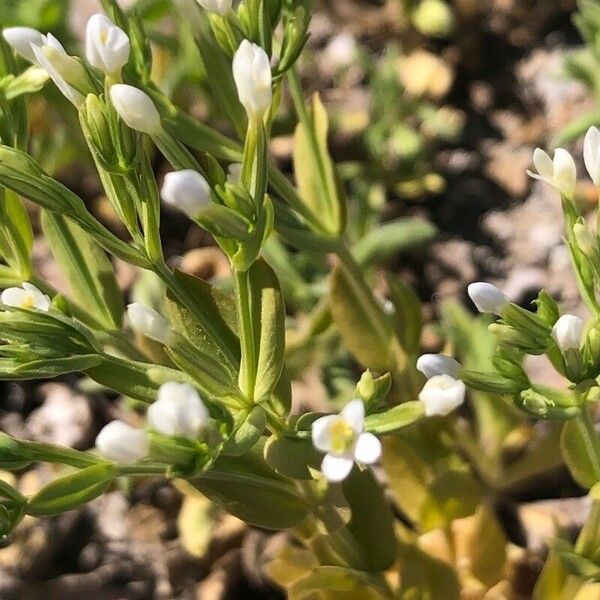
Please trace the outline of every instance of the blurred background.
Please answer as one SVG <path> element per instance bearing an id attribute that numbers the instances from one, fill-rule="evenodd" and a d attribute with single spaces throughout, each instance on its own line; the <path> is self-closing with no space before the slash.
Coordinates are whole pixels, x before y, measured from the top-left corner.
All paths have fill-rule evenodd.
<path id="1" fill-rule="evenodd" d="M 467 283 L 485 279 L 499 285 L 512 300 L 526 307 L 544 287 L 572 314 L 583 311 L 562 239 L 563 225 L 559 199 L 549 186 L 532 182 L 526 175 L 534 147 L 567 146 L 580 161 L 582 136 L 590 124 L 600 124 L 600 2 L 559 0 L 321 0 L 316 7 L 300 72 L 306 93 L 319 92 L 331 118 L 330 148 L 350 199 L 351 235 L 359 240 L 374 222 L 395 220 L 402 225 L 390 247 L 377 247 L 389 269 L 415 288 L 425 305 L 426 320 L 435 321 L 437 303 L 444 298 L 464 298 Z M 267 534 L 217 511 L 207 501 L 165 483 L 149 481 L 130 489 L 115 490 L 80 510 L 40 522 L 30 518 L 0 550 L 0 599 L 125 599 L 240 599 L 284 597 L 264 573 L 263 567 L 280 549 L 284 534 Z M 88 449 L 102 425 L 119 414 L 121 402 L 87 383 L 67 377 L 50 382 L 0 383 L 0 428 L 12 435 Z M 44 167 L 86 199 L 94 214 L 121 235 L 79 134 L 75 112 L 51 85 L 31 101 L 32 152 Z M 206 89 L 203 68 L 184 36 L 176 39 L 167 0 L 130 0 L 142 13 L 155 49 L 155 79 L 194 115 L 228 132 L 226 121 Z M 517 491 L 504 507 L 509 537 L 515 512 L 523 525 L 512 541 L 540 552 L 555 519 L 576 530 L 589 508 L 561 467 L 543 483 Z M 100 8 L 94 0 L 0 0 L 0 26 L 25 25 L 54 33 L 73 54 L 81 54 L 81 41 L 88 17 Z M 184 269 L 209 280 L 227 277 L 228 263 L 206 234 L 175 213 L 165 213 L 162 226 L 165 252 Z M 320 409 L 338 394 L 347 360 L 339 356 L 302 374 L 293 391 L 297 409 Z M 292 173 L 293 111 L 285 97 L 270 149 L 284 171 Z M 299 253 L 294 262 L 306 285 L 286 290 L 293 310 L 309 304 L 328 265 L 318 268 Z M 140 281 L 129 266 L 118 264 L 120 286 L 138 298 L 153 299 L 152 281 Z M 60 290 L 66 288 L 41 237 L 34 245 L 38 271 Z M 516 576 L 520 580 L 513 598 L 528 598 L 541 566 L 534 553 Z M 34 491 L 52 476 L 43 465 L 18 475 L 21 491 Z M 576 200 L 591 211 L 598 201 L 591 183 L 580 182 Z M 552 369 L 534 362 L 528 367 L 547 383 L 561 385 Z M 435 327 L 426 329 L 422 341 L 425 351 L 440 349 Z M 167 166 L 155 159 L 159 179 Z M 302 352 L 290 360 L 303 361 Z"/>

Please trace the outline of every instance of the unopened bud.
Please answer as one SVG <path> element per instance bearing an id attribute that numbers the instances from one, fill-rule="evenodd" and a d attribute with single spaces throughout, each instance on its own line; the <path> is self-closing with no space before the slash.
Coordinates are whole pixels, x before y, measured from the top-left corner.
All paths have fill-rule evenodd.
<path id="1" fill-rule="evenodd" d="M 272 99 L 272 74 L 268 55 L 261 47 L 247 40 L 243 40 L 234 56 L 232 65 L 234 78 L 240 101 L 250 117 L 261 117 L 271 105 Z"/>
<path id="2" fill-rule="evenodd" d="M 465 395 L 465 384 L 460 380 L 454 378 L 445 374 L 434 376 L 428 380 L 419 394 L 418 398 L 425 406 L 425 412 L 426 416 L 431 416 L 438 415 L 443 416 L 447 415 L 463 403 Z"/>
<path id="3" fill-rule="evenodd" d="M 453 378 L 457 379 L 461 367 L 460 363 L 451 357 L 440 354 L 426 354 L 419 357 L 416 364 L 416 368 L 428 378 L 440 375 L 448 375 Z"/>
<path id="4" fill-rule="evenodd" d="M 139 333 L 164 344 L 169 343 L 172 335 L 171 329 L 167 321 L 155 310 L 138 302 L 127 305 L 127 314 L 130 322 L 135 331 Z"/>
<path id="5" fill-rule="evenodd" d="M 135 428 L 122 421 L 116 420 L 108 424 L 101 430 L 96 439 L 95 445 L 99 452 L 105 457 L 110 460 L 121 464 L 125 464 L 135 462 L 147 456 L 149 451 L 149 444 L 147 436 L 143 430 Z"/>
<path id="6" fill-rule="evenodd" d="M 571 349 L 579 349 L 581 344 L 581 340 L 585 324 L 583 320 L 574 315 L 567 314 L 560 317 L 552 329 L 552 337 L 556 342 L 559 348 L 563 351 Z"/>
<path id="7" fill-rule="evenodd" d="M 186 383 L 169 382 L 162 385 L 158 392 L 158 399 L 149 408 L 147 412 L 148 423 L 155 430 L 168 436 L 181 435 L 191 438 L 197 438 L 200 432 L 207 426 L 209 419 L 209 414 L 197 391 L 191 385 Z"/>
<path id="8" fill-rule="evenodd" d="M 468 294 L 478 310 L 483 313 L 491 313 L 500 315 L 504 309 L 510 302 L 506 295 L 494 285 L 486 282 L 477 282 L 468 285 Z"/>
<path id="9" fill-rule="evenodd" d="M 110 89 L 110 97 L 116 111 L 127 126 L 134 130 L 151 135 L 159 135 L 162 131 L 162 125 L 160 115 L 153 101 L 146 93 L 139 89 L 129 85 L 123 84 L 115 84 Z"/>
<path id="10" fill-rule="evenodd" d="M 204 177 L 196 171 L 190 169 L 171 172 L 165 175 L 164 181 L 161 190 L 161 198 L 167 204 L 174 207 L 188 215 L 192 219 L 197 216 L 201 210 L 210 204 L 210 186 Z"/>

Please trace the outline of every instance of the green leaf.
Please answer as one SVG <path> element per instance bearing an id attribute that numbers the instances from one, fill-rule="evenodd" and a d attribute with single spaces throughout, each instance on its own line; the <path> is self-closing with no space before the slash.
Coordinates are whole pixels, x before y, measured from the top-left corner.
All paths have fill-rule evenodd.
<path id="1" fill-rule="evenodd" d="M 342 188 L 339 184 L 327 146 L 328 126 L 328 117 L 319 95 L 315 94 L 312 99 L 310 111 L 300 115 L 300 122 L 296 129 L 294 140 L 294 171 L 299 191 L 302 198 L 327 232 L 333 235 L 339 235 L 343 232 L 345 225 L 345 201 Z"/>
<path id="2" fill-rule="evenodd" d="M 402 345 L 406 352 L 412 354 L 418 351 L 419 347 L 423 322 L 421 303 L 419 298 L 413 288 L 405 284 L 398 278 L 388 274 L 387 281 L 391 296 L 391 300 L 395 308 L 394 317 L 398 337 Z"/>
<path id="3" fill-rule="evenodd" d="M 32 272 L 31 254 L 33 243 L 33 234 L 30 220 L 22 202 L 14 192 L 0 189 L 0 248 L 7 263 L 20 275 L 22 280 L 28 280 Z"/>
<path id="4" fill-rule="evenodd" d="M 0 359 L 0 380 L 24 380 L 48 378 L 52 378 L 69 373 L 78 372 L 83 372 L 98 365 L 102 362 L 102 357 L 97 354 L 91 354 L 60 358 L 45 358 L 27 362 L 11 359 Z"/>
<path id="5" fill-rule="evenodd" d="M 600 433 L 593 431 L 584 424 L 585 417 L 577 417 L 565 422 L 561 435 L 561 447 L 564 459 L 574 479 L 582 486 L 589 489 L 600 481 Z"/>
<path id="6" fill-rule="evenodd" d="M 343 493 L 351 509 L 351 519 L 346 527 L 358 542 L 365 571 L 385 571 L 396 561 L 397 543 L 394 531 L 393 515 L 389 504 L 385 499 L 382 488 L 375 479 L 371 469 L 360 469 L 355 466 L 349 476 L 342 484 Z"/>
<path id="7" fill-rule="evenodd" d="M 453 469 L 441 473 L 431 482 L 428 488 L 428 494 L 420 509 L 420 524 L 424 531 L 429 531 L 441 527 L 448 526 L 453 520 L 463 518 L 473 514 L 482 498 L 482 488 L 468 472 Z"/>
<path id="8" fill-rule="evenodd" d="M 346 346 L 363 366 L 372 369 L 382 371 L 394 371 L 396 353 L 395 349 L 398 345 L 391 323 L 381 308 L 373 303 L 372 297 L 367 298 L 363 289 L 358 286 L 355 279 L 343 267 L 337 266 L 332 273 L 330 283 L 330 308 L 335 323 L 339 329 Z"/>
<path id="9" fill-rule="evenodd" d="M 222 456 L 216 460 L 213 468 L 200 477 L 191 481 L 194 487 L 235 516 L 255 526 L 278 530 L 292 527 L 304 519 L 308 513 L 308 507 L 297 491 L 293 484 L 265 465 L 262 455 L 263 449 L 260 442 L 248 453 L 240 457 L 231 458 Z"/>
<path id="10" fill-rule="evenodd" d="M 398 596 L 401 600 L 423 599 L 434 600 L 440 599 L 449 600 L 459 600 L 461 596 L 459 583 L 457 575 L 451 565 L 441 560 L 436 559 L 425 552 L 415 544 L 407 544 L 401 543 L 399 552 L 401 575 L 401 587 Z"/>
<path id="11" fill-rule="evenodd" d="M 414 423 L 424 416 L 424 406 L 422 402 L 418 401 L 410 401 L 397 406 L 383 412 L 367 416 L 365 420 L 365 429 L 377 435 L 387 435 L 395 432 Z"/>
<path id="12" fill-rule="evenodd" d="M 240 354 L 239 341 L 236 334 L 238 325 L 235 301 L 232 297 L 199 278 L 176 270 L 174 276 L 178 283 L 194 301 L 199 310 L 203 313 L 201 318 L 177 301 L 170 292 L 168 295 L 167 310 L 172 327 L 186 338 L 201 352 L 218 359 L 237 372 Z M 219 342 L 219 346 L 207 332 L 207 323 L 209 323 L 213 333 Z"/>
<path id="13" fill-rule="evenodd" d="M 70 287 L 75 304 L 86 314 L 90 315 L 108 329 L 117 329 L 121 327 L 124 309 L 123 295 L 118 286 L 111 262 L 89 234 L 63 216 L 44 210 L 41 214 L 41 222 L 45 238 L 49 245 L 53 255 Z"/>
<path id="14" fill-rule="evenodd" d="M 77 472 L 56 480 L 44 487 L 30 499 L 26 512 L 33 516 L 45 516 L 58 514 L 71 510 L 89 502 L 104 493 L 119 471 L 113 464 L 98 464 L 83 469 Z"/>
<path id="15" fill-rule="evenodd" d="M 248 341 L 253 347 L 247 351 L 255 361 L 253 365 L 248 365 L 248 369 L 254 369 L 255 373 L 254 398 L 257 402 L 268 397 L 276 387 L 281 375 L 284 364 L 285 348 L 285 310 L 279 282 L 275 273 L 265 260 L 260 259 L 255 262 L 247 273 L 242 273 L 239 277 L 247 277 L 247 284 L 249 293 L 250 317 L 249 327 L 251 331 L 251 337 Z M 240 373 L 240 386 L 242 390 L 247 389 L 247 380 L 254 375 L 242 369 Z"/>
<path id="16" fill-rule="evenodd" d="M 423 245 L 433 240 L 437 234 L 437 229 L 431 222 L 420 218 L 405 218 L 381 224 L 373 228 L 362 238 L 356 244 L 353 249 L 353 253 L 358 263 L 364 266 L 390 258 L 415 247 Z"/>
<path id="17" fill-rule="evenodd" d="M 297 581 L 288 587 L 288 597 L 297 600 L 311 600 L 315 598 L 343 598 L 347 600 L 383 600 L 390 597 L 389 590 L 381 578 L 377 578 L 363 571 L 337 566 L 320 566 L 313 569 L 311 573 Z"/>
<path id="18" fill-rule="evenodd" d="M 104 355 L 100 364 L 86 370 L 86 374 L 94 381 L 129 397 L 145 402 L 151 402 L 156 400 L 158 388 L 164 383 L 171 381 L 188 382 L 188 377 L 179 371 L 158 365 L 148 363 L 129 361 L 116 357 Z"/>
<path id="19" fill-rule="evenodd" d="M 265 429 L 267 421 L 267 416 L 265 411 L 261 406 L 257 406 L 248 412 L 240 412 L 236 419 L 242 422 L 240 425 L 234 425 L 234 431 L 223 447 L 222 454 L 228 456 L 239 456 L 244 454 L 252 448 L 260 438 Z"/>
<path id="20" fill-rule="evenodd" d="M 271 436 L 265 445 L 264 452 L 265 460 L 269 466 L 281 475 L 294 479 L 307 480 L 312 479 L 310 468 L 319 469 L 322 458 L 322 456 L 314 447 L 310 440 L 283 436 L 279 437 L 275 436 Z"/>

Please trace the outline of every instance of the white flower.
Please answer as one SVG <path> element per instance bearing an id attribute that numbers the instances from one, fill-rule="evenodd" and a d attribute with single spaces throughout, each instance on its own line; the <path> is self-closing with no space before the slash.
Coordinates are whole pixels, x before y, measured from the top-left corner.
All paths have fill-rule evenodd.
<path id="1" fill-rule="evenodd" d="M 78 107 L 84 102 L 84 92 L 91 90 L 89 77 L 81 63 L 73 57 L 67 54 L 62 45 L 51 33 L 42 37 L 41 44 L 32 43 L 31 48 L 38 64 L 45 69 L 49 76 L 65 97 Z"/>
<path id="2" fill-rule="evenodd" d="M 586 168 L 593 182 L 596 186 L 600 186 L 600 131 L 597 127 L 593 126 L 588 129 L 584 139 L 584 146 L 583 155 Z"/>
<path id="3" fill-rule="evenodd" d="M 233 74 L 240 101 L 250 117 L 261 117 L 270 106 L 272 101 L 272 74 L 268 55 L 261 47 L 244 39 L 233 57 Z"/>
<path id="4" fill-rule="evenodd" d="M 203 428 L 207 426 L 209 419 L 209 414 L 197 391 L 188 383 L 169 382 L 162 385 L 158 392 L 158 399 L 149 408 L 147 412 L 148 423 L 154 429 L 166 435 L 181 435 L 196 439 Z"/>
<path id="5" fill-rule="evenodd" d="M 214 12 L 223 15 L 227 13 L 232 7 L 232 0 L 197 0 L 198 3 L 205 9 L 211 12 Z"/>
<path id="6" fill-rule="evenodd" d="M 180 210 L 192 218 L 196 217 L 200 211 L 210 203 L 210 186 L 204 177 L 199 173 L 190 169 L 171 172 L 165 175 L 163 184 L 161 190 L 161 198 L 167 204 Z"/>
<path id="7" fill-rule="evenodd" d="M 560 317 L 553 327 L 551 334 L 560 349 L 564 351 L 571 349 L 579 349 L 585 324 L 583 320 L 574 315 L 567 314 Z"/>
<path id="8" fill-rule="evenodd" d="M 227 177 L 227 181 L 232 184 L 236 184 L 240 183 L 241 179 L 242 163 L 232 163 L 228 165 Z"/>
<path id="9" fill-rule="evenodd" d="M 576 167 L 573 158 L 566 150 L 559 148 L 555 150 L 553 159 L 545 152 L 541 148 L 536 148 L 533 155 L 533 161 L 537 174 L 527 170 L 527 174 L 533 178 L 543 180 L 561 192 L 565 196 L 572 197 L 574 193 L 577 179 Z"/>
<path id="10" fill-rule="evenodd" d="M 355 37 L 350 32 L 342 32 L 334 37 L 329 43 L 325 49 L 326 65 L 334 70 L 338 70 L 350 66 L 354 60 L 356 54 L 357 48 Z"/>
<path id="11" fill-rule="evenodd" d="M 416 368 L 428 378 L 431 378 L 438 375 L 448 375 L 456 379 L 457 379 L 461 367 L 460 363 L 451 357 L 440 354 L 424 354 L 417 359 Z"/>
<path id="12" fill-rule="evenodd" d="M 38 64 L 31 45 L 40 46 L 44 43 L 42 33 L 32 28 L 26 27 L 10 27 L 4 29 L 2 33 L 5 40 L 16 52 L 26 60 L 34 64 Z"/>
<path id="13" fill-rule="evenodd" d="M 150 338 L 165 344 L 169 343 L 172 333 L 171 329 L 167 321 L 155 310 L 140 303 L 135 302 L 127 306 L 127 314 L 133 328 L 137 332 Z"/>
<path id="14" fill-rule="evenodd" d="M 162 130 L 161 117 L 152 100 L 146 93 L 139 89 L 129 85 L 123 84 L 116 84 L 110 87 L 110 97 L 114 107 L 120 117 L 126 124 L 129 128 L 151 135 L 158 135 Z"/>
<path id="15" fill-rule="evenodd" d="M 50 309 L 51 301 L 49 297 L 41 292 L 37 287 L 27 282 L 23 282 L 21 287 L 13 287 L 5 289 L 0 296 L 0 300 L 4 305 L 23 309 L 35 309 L 46 312 Z"/>
<path id="16" fill-rule="evenodd" d="M 129 59 L 130 49 L 130 42 L 126 33 L 103 14 L 97 13 L 88 20 L 86 30 L 86 57 L 88 62 L 108 75 L 118 74 Z"/>
<path id="17" fill-rule="evenodd" d="M 478 310 L 483 313 L 491 313 L 499 315 L 510 302 L 506 295 L 494 285 L 486 282 L 478 282 L 468 285 L 468 294 Z"/>
<path id="18" fill-rule="evenodd" d="M 425 406 L 425 416 L 431 416 L 436 415 L 445 416 L 453 410 L 463 403 L 465 394 L 465 384 L 460 380 L 452 377 L 446 374 L 432 376 L 426 383 L 419 394 L 418 398 Z"/>
<path id="19" fill-rule="evenodd" d="M 149 444 L 147 436 L 143 430 L 135 428 L 118 419 L 105 425 L 96 438 L 95 444 L 97 449 L 103 456 L 112 461 L 123 464 L 135 462 L 147 456 L 149 451 Z"/>
<path id="20" fill-rule="evenodd" d="M 329 482 L 340 482 L 348 476 L 355 460 L 364 464 L 372 464 L 378 460 L 381 454 L 381 444 L 377 437 L 370 433 L 364 432 L 364 405 L 361 400 L 355 399 L 348 403 L 342 410 L 339 415 L 330 415 L 319 418 L 312 425 L 312 438 L 314 446 L 319 450 L 326 453 L 321 466 L 322 472 Z"/>

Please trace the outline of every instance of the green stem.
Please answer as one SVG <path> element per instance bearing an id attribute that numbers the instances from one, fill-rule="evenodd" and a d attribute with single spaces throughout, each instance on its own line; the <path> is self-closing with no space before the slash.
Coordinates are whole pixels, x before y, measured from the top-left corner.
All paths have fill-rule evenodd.
<path id="1" fill-rule="evenodd" d="M 256 371 L 257 359 L 255 351 L 255 342 L 252 317 L 251 296 L 247 271 L 243 272 L 235 269 L 234 276 L 236 284 L 238 317 L 240 329 L 241 355 L 240 374 L 240 387 L 248 399 L 253 399 L 256 382 Z"/>
<path id="2" fill-rule="evenodd" d="M 159 475 L 165 475 L 167 469 L 165 465 L 157 464 L 134 464 L 132 465 L 127 465 L 119 466 L 118 474 L 121 476 L 136 476 Z"/>

